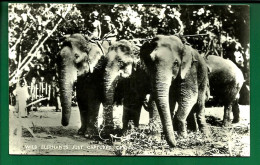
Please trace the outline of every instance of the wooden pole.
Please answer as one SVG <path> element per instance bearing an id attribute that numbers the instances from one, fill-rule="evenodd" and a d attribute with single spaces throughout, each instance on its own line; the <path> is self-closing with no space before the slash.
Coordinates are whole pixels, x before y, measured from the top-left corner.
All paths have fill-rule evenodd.
<path id="1" fill-rule="evenodd" d="M 208 34 L 204 33 L 206 34 L 201 34 L 187 35 L 183 35 L 183 37 L 192 37 L 205 36 L 210 35 Z"/>
<path id="2" fill-rule="evenodd" d="M 44 100 L 48 99 L 48 97 L 44 97 L 46 98 L 42 98 L 30 103 L 25 107 L 27 107 L 31 105 L 35 104 Z"/>

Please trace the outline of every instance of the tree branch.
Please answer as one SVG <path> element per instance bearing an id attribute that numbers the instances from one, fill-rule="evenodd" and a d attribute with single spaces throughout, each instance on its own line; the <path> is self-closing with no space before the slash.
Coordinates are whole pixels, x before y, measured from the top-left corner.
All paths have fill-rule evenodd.
<path id="1" fill-rule="evenodd" d="M 10 75 L 11 79 L 9 82 L 9 86 L 13 85 L 15 82 L 15 77 L 19 76 L 19 71 L 22 71 L 27 65 L 28 67 L 28 65 L 36 55 L 37 54 L 39 50 L 43 45 L 46 41 L 56 30 L 58 26 L 62 21 L 63 20 L 62 18 L 60 19 L 59 20 L 54 27 L 43 40 L 39 45 L 39 43 L 41 40 L 43 36 L 42 34 L 42 36 L 37 42 L 31 49 L 26 57 L 21 63 L 21 68 L 17 68 L 17 69 L 11 76 Z M 67 8 L 66 12 L 61 16 L 65 18 L 66 16 L 72 8 L 72 5 L 68 5 Z M 33 51 L 36 47 L 36 49 L 33 53 Z M 29 59 L 29 60 L 26 59 L 30 58 Z"/>
<path id="2" fill-rule="evenodd" d="M 30 9 L 29 11 L 28 9 L 27 14 L 30 18 L 34 20 L 34 22 L 30 24 L 30 25 L 27 29 L 26 28 L 27 24 L 26 25 L 24 29 L 25 29 L 26 29 L 26 30 L 23 30 L 22 34 L 20 36 L 14 45 L 10 48 L 10 52 L 15 50 L 15 49 L 17 45 L 21 40 L 23 35 L 27 33 L 32 26 L 33 25 L 37 22 L 36 21 L 30 13 Z M 35 48 L 38 44 L 40 42 L 38 42 L 32 47 L 33 48 L 29 51 L 28 56 L 25 57 L 21 63 L 20 67 L 21 65 L 22 67 L 25 62 L 29 57 L 29 56 L 31 53 Z M 49 10 L 55 6 L 55 5 L 52 4 L 48 9 L 46 9 L 42 15 L 43 15 L 49 11 Z M 11 79 L 14 75 L 15 77 L 16 71 L 10 76 Z M 47 25 L 51 20 L 45 25 L 44 29 L 45 29 Z M 42 38 L 42 37 L 38 40 L 40 41 Z"/>
<path id="3" fill-rule="evenodd" d="M 34 23 L 31 23 L 27 29 L 28 23 L 26 23 L 25 28 L 24 28 L 22 33 L 19 37 L 15 44 L 9 49 L 10 52 L 14 51 L 17 45 L 21 40 L 23 35 L 26 34 L 31 27 Z"/>

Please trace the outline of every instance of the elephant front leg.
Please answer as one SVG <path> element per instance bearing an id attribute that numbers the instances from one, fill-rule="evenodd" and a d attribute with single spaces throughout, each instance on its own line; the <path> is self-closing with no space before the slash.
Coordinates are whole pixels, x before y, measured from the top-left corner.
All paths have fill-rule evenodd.
<path id="1" fill-rule="evenodd" d="M 175 115 L 174 114 L 174 119 L 173 124 L 174 122 L 174 127 L 178 128 L 177 129 L 178 134 L 183 137 L 187 137 L 187 133 L 186 122 L 187 117 L 189 114 L 192 107 L 193 106 L 188 104 L 190 103 L 184 104 L 186 103 L 182 103 L 181 105 L 180 103 L 177 111 Z"/>
<path id="2" fill-rule="evenodd" d="M 97 135 L 97 121 L 100 104 L 100 103 L 97 99 L 91 98 L 90 98 L 86 96 L 87 99 L 83 100 L 78 99 L 78 104 L 80 112 L 81 126 L 78 132 L 79 135 L 83 135 L 88 138 L 93 136 L 96 135 Z"/>
<path id="3" fill-rule="evenodd" d="M 114 114 L 113 116 L 114 106 L 112 105 L 104 105 L 103 112 L 103 121 L 104 119 L 102 126 L 103 124 L 104 129 L 103 127 L 103 136 L 108 137 L 110 137 L 108 136 L 112 133 L 113 135 L 114 131 L 114 119 L 113 121 L 114 116 L 113 118 Z"/>
<path id="4" fill-rule="evenodd" d="M 98 133 L 98 118 L 99 110 L 101 102 L 97 99 L 90 99 L 88 102 L 88 111 L 87 116 L 86 120 L 87 119 L 86 123 L 87 127 L 85 133 L 85 137 L 92 137 L 93 135 L 97 135 Z"/>
<path id="5" fill-rule="evenodd" d="M 150 117 L 149 122 L 152 129 L 150 131 L 151 136 L 152 134 L 152 139 L 159 141 L 161 140 L 162 125 L 160 117 L 155 101 L 151 98 L 150 99 L 148 103 L 149 119 Z"/>
<path id="6" fill-rule="evenodd" d="M 79 130 L 78 129 L 78 134 L 80 135 L 84 135 L 86 131 L 87 127 L 87 118 L 88 116 L 87 111 L 88 113 L 88 108 L 86 104 L 84 104 L 83 100 L 80 100 L 80 98 L 76 98 L 78 99 L 78 107 L 80 112 L 81 126 Z"/>
<path id="7" fill-rule="evenodd" d="M 209 135 L 209 131 L 208 126 L 206 122 L 205 113 L 205 101 L 198 101 L 194 107 L 196 109 L 194 110 L 196 113 L 197 122 L 199 130 L 207 136 Z"/>
<path id="8" fill-rule="evenodd" d="M 80 110 L 80 114 L 81 124 L 80 130 L 79 128 L 78 133 L 80 135 L 84 135 L 86 131 L 87 116 L 87 112 L 82 110 Z"/>
<path id="9" fill-rule="evenodd" d="M 176 131 L 178 130 L 178 126 L 176 126 L 176 123 L 174 122 L 174 118 L 176 111 L 175 113 L 175 109 L 177 101 L 177 96 L 176 92 L 177 92 L 175 89 L 179 88 L 175 86 L 177 85 L 173 83 L 174 84 L 170 86 L 169 99 L 170 112 L 171 114 L 172 122 L 174 130 Z"/>
<path id="10" fill-rule="evenodd" d="M 149 123 L 153 124 L 154 125 L 159 129 L 157 130 L 154 131 L 159 132 L 161 131 L 160 129 L 162 126 L 162 125 L 159 112 L 157 108 L 154 96 L 151 93 L 148 103 L 147 110 L 149 113 Z"/>
<path id="11" fill-rule="evenodd" d="M 199 129 L 197 121 L 196 113 L 195 112 L 195 107 L 197 106 L 194 106 L 187 118 L 187 129 L 192 131 L 197 132 Z"/>
<path id="12" fill-rule="evenodd" d="M 174 116 L 174 125 L 177 129 L 177 131 L 180 136 L 187 137 L 187 129 L 186 125 L 187 125 L 189 129 L 195 130 L 200 129 L 204 134 L 208 135 L 208 128 L 206 123 L 205 114 L 205 106 L 203 101 L 199 101 L 196 103 L 194 103 L 196 99 L 195 94 L 194 97 L 189 97 L 192 99 L 185 99 L 187 98 L 180 99 L 178 110 Z M 187 120 L 189 122 L 186 124 Z"/>
<path id="13" fill-rule="evenodd" d="M 204 79 L 204 83 L 199 86 L 198 93 L 197 101 L 192 110 L 192 113 L 196 113 L 196 117 L 197 125 L 200 131 L 206 135 L 207 136 L 209 136 L 209 130 L 208 126 L 206 122 L 205 113 L 205 104 L 207 92 L 208 88 L 207 90 L 208 85 L 206 85 L 207 83 L 206 79 Z"/>

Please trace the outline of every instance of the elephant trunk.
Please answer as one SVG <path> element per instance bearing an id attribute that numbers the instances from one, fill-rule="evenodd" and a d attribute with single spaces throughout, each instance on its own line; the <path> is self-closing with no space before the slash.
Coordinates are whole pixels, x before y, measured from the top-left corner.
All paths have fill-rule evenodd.
<path id="1" fill-rule="evenodd" d="M 77 76 L 77 72 L 76 68 L 71 60 L 67 58 L 63 58 L 60 70 L 60 77 L 59 81 L 60 85 L 60 94 L 62 110 L 62 124 L 63 126 L 67 126 L 69 123 L 69 121 L 71 113 L 71 107 L 72 97 L 73 85 L 75 81 Z"/>
<path id="2" fill-rule="evenodd" d="M 115 89 L 118 79 L 117 81 L 117 76 L 112 74 L 108 71 L 105 72 L 104 81 L 104 97 L 105 95 L 104 110 L 103 112 L 104 116 L 104 122 L 106 126 L 113 126 L 113 107 L 114 99 Z"/>
<path id="3" fill-rule="evenodd" d="M 177 146 L 176 145 L 176 143 L 174 133 L 171 116 L 169 104 L 169 91 L 171 84 L 171 76 L 170 76 L 158 74 L 155 77 L 153 89 L 155 90 L 153 90 L 155 97 L 155 101 L 161 118 L 166 140 L 171 147 Z"/>

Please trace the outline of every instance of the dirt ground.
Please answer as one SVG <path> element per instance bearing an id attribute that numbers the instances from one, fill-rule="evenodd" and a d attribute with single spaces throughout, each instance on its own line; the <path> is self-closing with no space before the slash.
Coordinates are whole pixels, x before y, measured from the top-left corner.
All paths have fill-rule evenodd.
<path id="1" fill-rule="evenodd" d="M 137 155 L 144 156 L 250 156 L 250 110 L 249 106 L 240 106 L 241 112 L 241 122 L 225 128 L 221 127 L 221 123 L 223 115 L 223 107 L 218 107 L 206 108 L 207 121 L 210 127 L 211 135 L 210 137 L 206 137 L 198 132 L 189 132 L 187 138 L 183 138 L 177 137 L 177 146 L 174 148 L 169 148 L 165 141 L 155 141 L 150 139 L 142 132 L 138 132 L 127 140 L 123 142 L 122 141 L 110 143 L 101 141 L 103 140 L 88 139 L 82 136 L 77 135 L 77 131 L 80 126 L 80 119 L 79 112 L 77 107 L 73 107 L 71 116 L 70 125 L 66 127 L 61 126 L 61 112 L 55 112 L 53 107 L 41 107 L 38 111 L 30 113 L 29 117 L 18 119 L 13 113 L 13 107 L 10 107 L 9 122 L 9 154 L 16 154 L 41 155 L 103 155 L 114 156 L 118 155 L 129 156 Z M 148 113 L 142 108 L 140 123 L 140 125 L 147 126 L 149 120 Z M 120 125 L 120 120 L 122 116 L 122 107 L 118 107 L 115 111 L 115 119 Z M 99 123 L 102 123 L 102 118 L 99 118 Z M 18 126 L 22 125 L 22 129 Z"/>

